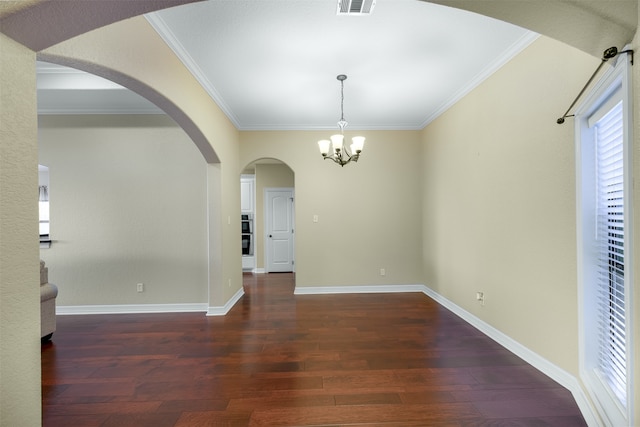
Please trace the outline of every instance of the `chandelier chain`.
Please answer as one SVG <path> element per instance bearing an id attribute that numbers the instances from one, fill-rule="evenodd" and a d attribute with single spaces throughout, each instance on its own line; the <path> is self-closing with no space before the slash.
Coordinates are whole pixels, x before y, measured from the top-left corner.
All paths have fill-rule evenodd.
<path id="1" fill-rule="evenodd" d="M 343 122 L 345 121 L 344 116 L 344 80 L 341 80 L 341 119 L 339 119 Z"/>

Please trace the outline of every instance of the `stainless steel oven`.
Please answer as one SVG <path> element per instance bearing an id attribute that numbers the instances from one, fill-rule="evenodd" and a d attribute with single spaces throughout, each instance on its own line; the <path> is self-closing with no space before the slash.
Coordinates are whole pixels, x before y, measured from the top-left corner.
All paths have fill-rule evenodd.
<path id="1" fill-rule="evenodd" d="M 250 214 L 242 214 L 241 217 L 241 224 L 242 230 L 240 231 L 244 234 L 252 234 L 253 230 L 253 216 Z"/>
<path id="2" fill-rule="evenodd" d="M 250 234 L 242 234 L 242 255 L 253 255 L 253 248 L 252 235 Z"/>
<path id="3" fill-rule="evenodd" d="M 242 254 L 245 255 L 249 255 L 249 256 L 254 254 L 253 249 L 253 214 L 241 214 L 241 221 L 242 249 Z"/>

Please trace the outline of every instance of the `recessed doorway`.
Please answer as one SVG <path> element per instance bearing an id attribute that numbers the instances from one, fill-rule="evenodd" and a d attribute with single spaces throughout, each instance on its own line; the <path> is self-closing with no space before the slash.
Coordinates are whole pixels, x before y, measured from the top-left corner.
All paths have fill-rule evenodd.
<path id="1" fill-rule="evenodd" d="M 295 178 L 293 170 L 287 165 L 278 159 L 260 159 L 251 163 L 241 172 L 241 184 L 242 215 L 251 219 L 252 223 L 251 234 L 252 244 L 251 255 L 243 254 L 243 273 L 256 273 L 295 272 Z M 243 236 L 243 242 L 247 239 Z"/>

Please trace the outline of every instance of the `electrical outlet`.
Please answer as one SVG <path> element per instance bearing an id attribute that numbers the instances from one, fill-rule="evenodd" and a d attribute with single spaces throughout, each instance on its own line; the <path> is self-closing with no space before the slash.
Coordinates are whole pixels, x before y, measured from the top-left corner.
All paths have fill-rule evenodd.
<path id="1" fill-rule="evenodd" d="M 384 268 L 380 268 L 380 276 L 386 276 L 386 269 Z"/>
<path id="2" fill-rule="evenodd" d="M 138 283 L 137 286 L 137 292 L 140 293 L 144 291 L 144 284 L 142 283 Z"/>
<path id="3" fill-rule="evenodd" d="M 477 292 L 476 294 L 476 298 L 481 304 L 481 306 L 484 306 L 485 304 L 485 297 L 483 292 Z"/>

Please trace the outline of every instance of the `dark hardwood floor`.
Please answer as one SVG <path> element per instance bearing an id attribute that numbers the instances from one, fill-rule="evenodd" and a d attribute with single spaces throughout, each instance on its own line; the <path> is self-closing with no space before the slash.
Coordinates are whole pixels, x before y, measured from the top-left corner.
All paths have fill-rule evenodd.
<path id="1" fill-rule="evenodd" d="M 202 313 L 58 316 L 58 328 L 51 343 L 42 346 L 43 426 L 102 426 L 134 427 L 197 426 L 543 426 L 569 427 L 586 425 L 569 392 L 427 297 L 420 293 L 293 296 L 294 282 L 291 274 L 245 275 L 245 295 L 225 317 L 207 317 Z"/>

